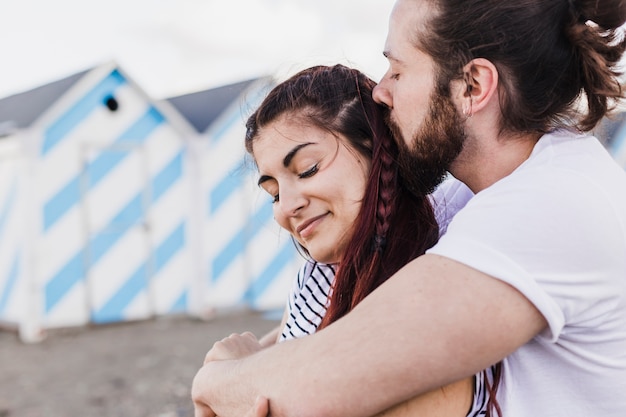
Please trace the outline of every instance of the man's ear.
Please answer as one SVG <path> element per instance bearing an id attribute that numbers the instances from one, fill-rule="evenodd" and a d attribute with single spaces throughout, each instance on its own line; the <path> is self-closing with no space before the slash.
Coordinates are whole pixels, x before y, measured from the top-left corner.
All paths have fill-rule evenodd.
<path id="1" fill-rule="evenodd" d="M 475 58 L 463 67 L 465 85 L 463 95 L 463 108 L 466 109 L 469 103 L 469 115 L 484 108 L 495 98 L 497 98 L 498 76 L 498 71 L 494 64 L 489 60 L 482 58 Z"/>

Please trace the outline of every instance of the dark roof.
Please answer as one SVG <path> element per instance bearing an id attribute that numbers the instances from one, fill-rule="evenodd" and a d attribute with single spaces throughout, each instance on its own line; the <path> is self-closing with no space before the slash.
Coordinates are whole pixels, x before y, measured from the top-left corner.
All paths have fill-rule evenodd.
<path id="1" fill-rule="evenodd" d="M 240 97 L 243 91 L 258 79 L 252 79 L 215 88 L 192 93 L 165 99 L 172 105 L 190 122 L 199 133 L 203 133 L 231 103 Z"/>
<path id="2" fill-rule="evenodd" d="M 1 99 L 0 100 L 0 136 L 4 135 L 3 134 L 2 130 L 24 128 L 29 126 L 73 85 L 90 70 L 86 70 L 67 77 L 36 88 Z M 5 133 L 11 133 L 7 131 Z"/>

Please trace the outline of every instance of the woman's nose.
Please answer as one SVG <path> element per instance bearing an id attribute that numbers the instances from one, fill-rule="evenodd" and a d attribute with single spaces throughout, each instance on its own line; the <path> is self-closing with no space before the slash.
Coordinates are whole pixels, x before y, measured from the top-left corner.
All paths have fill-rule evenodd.
<path id="1" fill-rule="evenodd" d="M 306 205 L 307 201 L 301 193 L 291 192 L 285 192 L 281 190 L 278 203 L 281 211 L 284 216 L 291 217 L 297 215 L 300 210 Z"/>

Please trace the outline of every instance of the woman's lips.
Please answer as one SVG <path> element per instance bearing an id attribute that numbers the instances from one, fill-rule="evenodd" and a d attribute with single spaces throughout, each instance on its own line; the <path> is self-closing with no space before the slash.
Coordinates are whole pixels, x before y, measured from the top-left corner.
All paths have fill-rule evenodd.
<path id="1" fill-rule="evenodd" d="M 305 239 L 310 236 L 313 232 L 315 228 L 328 213 L 323 214 L 312 218 L 304 222 L 299 226 L 298 226 L 296 230 L 298 234 L 299 234 L 301 238 Z"/>

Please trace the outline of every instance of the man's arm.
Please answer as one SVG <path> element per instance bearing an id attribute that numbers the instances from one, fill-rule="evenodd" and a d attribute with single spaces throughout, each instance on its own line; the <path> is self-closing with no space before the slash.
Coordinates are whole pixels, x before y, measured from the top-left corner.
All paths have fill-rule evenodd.
<path id="1" fill-rule="evenodd" d="M 194 380 L 192 395 L 198 411 L 204 403 L 222 417 L 245 415 L 252 407 L 257 396 L 270 398 L 271 416 L 370 416 L 415 396 L 469 376 L 497 362 L 527 342 L 546 326 L 545 319 L 523 295 L 507 284 L 457 262 L 437 255 L 424 255 L 407 265 L 359 304 L 352 312 L 325 329 L 309 337 L 276 345 L 242 360 L 211 362 L 201 369 Z M 197 417 L 211 414 L 196 413 Z"/>

